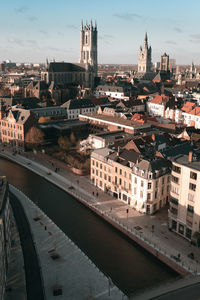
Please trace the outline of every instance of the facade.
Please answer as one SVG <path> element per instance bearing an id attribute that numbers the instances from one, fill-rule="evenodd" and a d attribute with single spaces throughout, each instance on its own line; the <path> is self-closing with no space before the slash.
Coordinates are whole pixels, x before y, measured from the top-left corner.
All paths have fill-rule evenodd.
<path id="1" fill-rule="evenodd" d="M 147 73 L 151 72 L 152 63 L 151 60 L 152 51 L 151 46 L 149 48 L 148 44 L 148 40 L 147 33 L 145 35 L 143 49 L 141 45 L 140 48 L 139 54 L 138 67 L 138 73 Z"/>
<path id="2" fill-rule="evenodd" d="M 192 240 L 195 234 L 199 233 L 200 236 L 200 205 L 199 201 L 200 189 L 200 161 L 194 158 L 192 152 L 188 153 L 190 155 L 178 156 L 173 159 L 172 173 L 171 180 L 170 204 L 169 215 L 169 227 L 171 229 L 185 238 Z"/>
<path id="3" fill-rule="evenodd" d="M 115 151 L 108 148 L 104 148 L 102 149 L 94 150 L 91 155 L 91 179 L 92 183 L 101 189 L 112 194 L 117 198 L 125 202 L 140 212 L 146 214 L 153 214 L 166 204 L 169 195 L 170 187 L 170 171 L 169 164 L 166 160 L 158 158 L 151 161 L 140 159 L 140 154 L 132 150 L 120 149 L 122 150 Z"/>
<path id="4" fill-rule="evenodd" d="M 166 100 L 168 100 L 168 97 L 164 95 L 156 95 L 153 99 L 148 101 L 147 104 L 147 109 L 148 113 L 152 116 L 158 116 L 163 117 L 165 116 L 165 112 Z"/>
<path id="5" fill-rule="evenodd" d="M 0 192 L 1 190 L 0 197 L 0 300 L 4 300 L 5 293 L 6 279 L 8 268 L 10 250 L 11 238 L 11 231 L 10 212 L 10 208 L 8 192 L 8 184 L 5 176 L 1 176 L 0 179 Z"/>
<path id="6" fill-rule="evenodd" d="M 126 132 L 126 133 L 135 134 L 142 132 L 149 131 L 151 127 L 151 125 L 146 123 L 140 123 L 114 116 L 99 114 L 84 115 L 80 114 L 79 116 L 79 120 L 89 123 L 91 128 L 92 127 L 98 130 L 98 128 L 103 131 L 113 131 L 122 130 Z"/>
<path id="7" fill-rule="evenodd" d="M 1 124 L 0 128 L 1 134 L 1 139 L 2 143 L 12 144 L 11 145 L 16 148 L 24 148 L 25 136 L 28 131 L 35 123 L 35 119 L 34 115 L 30 110 L 26 110 L 16 106 L 14 107 L 13 107 L 4 114 L 3 114 L 1 119 L 0 120 Z"/>
<path id="8" fill-rule="evenodd" d="M 91 24 L 83 26 L 83 24 L 82 22 L 81 28 L 80 47 L 80 63 L 85 65 L 89 65 L 93 68 L 94 74 L 94 76 L 98 77 L 97 76 L 98 65 L 97 58 L 97 25 L 93 26 L 92 22 L 91 20 Z"/>
<path id="9" fill-rule="evenodd" d="M 169 70 L 169 54 L 168 56 L 165 52 L 161 57 L 160 65 L 160 69 L 161 71 L 165 71 L 168 72 Z"/>
<path id="10" fill-rule="evenodd" d="M 96 113 L 97 109 L 90 99 L 73 99 L 68 101 L 62 105 L 62 108 L 66 110 L 68 119 L 79 119 L 79 115 L 82 114 L 92 114 Z"/>
<path id="11" fill-rule="evenodd" d="M 96 87 L 94 95 L 96 97 L 106 96 L 117 99 L 122 99 L 129 100 L 130 93 L 122 87 L 118 86 L 104 85 L 100 85 Z"/>

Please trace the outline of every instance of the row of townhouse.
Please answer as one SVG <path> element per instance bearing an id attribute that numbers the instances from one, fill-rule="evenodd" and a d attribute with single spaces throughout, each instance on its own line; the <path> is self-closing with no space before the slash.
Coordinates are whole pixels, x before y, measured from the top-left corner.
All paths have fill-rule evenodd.
<path id="1" fill-rule="evenodd" d="M 181 105 L 181 100 L 178 102 L 164 95 L 156 95 L 155 97 L 147 102 L 147 109 L 148 113 L 152 116 L 163 117 L 161 118 L 169 119 L 179 124 L 181 123 L 186 125 L 187 126 L 193 126 L 197 129 L 200 129 L 200 108 L 196 103 L 187 101 L 184 105 Z"/>
<path id="2" fill-rule="evenodd" d="M 106 148 L 101 148 L 93 151 L 91 155 L 91 179 L 92 183 L 104 191 L 111 193 L 115 197 L 124 201 L 131 206 L 142 213 L 152 214 L 165 205 L 169 198 L 170 186 L 170 165 L 168 161 L 160 158 L 156 158 L 151 161 L 140 157 L 140 154 L 132 150 L 121 149 L 117 151 Z"/>

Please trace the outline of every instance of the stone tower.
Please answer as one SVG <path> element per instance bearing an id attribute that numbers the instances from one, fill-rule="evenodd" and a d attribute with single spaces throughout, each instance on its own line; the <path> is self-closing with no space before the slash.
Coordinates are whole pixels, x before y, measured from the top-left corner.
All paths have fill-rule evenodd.
<path id="1" fill-rule="evenodd" d="M 148 44 L 148 40 L 147 33 L 145 35 L 143 49 L 141 45 L 140 48 L 139 54 L 138 67 L 138 72 L 141 73 L 147 73 L 151 72 L 152 63 L 151 60 L 151 51 L 152 53 L 151 45 L 149 48 Z"/>
<path id="2" fill-rule="evenodd" d="M 168 56 L 165 52 L 161 57 L 160 66 L 160 70 L 162 71 L 166 71 L 166 73 L 169 69 L 169 54 Z"/>
<path id="3" fill-rule="evenodd" d="M 88 65 L 88 67 L 92 67 L 94 74 L 94 76 L 97 76 L 97 66 L 98 68 L 97 61 L 97 27 L 96 22 L 94 26 L 93 25 L 91 20 L 91 22 L 88 26 L 87 22 L 84 26 L 82 21 L 81 27 L 80 54 L 80 63 L 83 64 Z"/>

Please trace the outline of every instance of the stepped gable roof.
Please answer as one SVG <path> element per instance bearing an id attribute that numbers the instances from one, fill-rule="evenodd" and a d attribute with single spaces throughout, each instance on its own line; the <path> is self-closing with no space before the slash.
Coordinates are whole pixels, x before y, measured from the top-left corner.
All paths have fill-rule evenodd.
<path id="1" fill-rule="evenodd" d="M 81 72 L 85 71 L 85 68 L 82 67 L 78 65 L 70 63 L 62 62 L 52 62 L 49 64 L 48 71 L 51 72 L 72 72 L 76 71 Z"/>
<path id="2" fill-rule="evenodd" d="M 62 107 L 69 109 L 74 109 L 87 108 L 91 108 L 95 107 L 95 106 L 90 99 L 72 99 L 68 101 L 63 104 Z"/>

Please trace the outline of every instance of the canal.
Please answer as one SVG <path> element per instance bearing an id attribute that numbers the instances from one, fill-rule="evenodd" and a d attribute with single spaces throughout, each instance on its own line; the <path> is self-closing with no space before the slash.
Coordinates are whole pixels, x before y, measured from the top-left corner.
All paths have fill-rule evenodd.
<path id="1" fill-rule="evenodd" d="M 142 249 L 96 215 L 70 195 L 66 193 L 37 175 L 23 167 L 7 160 L 0 158 L 0 175 L 6 175 L 9 182 L 27 195 L 31 199 L 38 204 L 41 209 L 63 230 L 98 267 L 104 273 L 111 278 L 114 283 L 125 293 L 129 295 L 141 289 L 146 289 L 174 280 L 178 275 L 173 271 Z"/>

